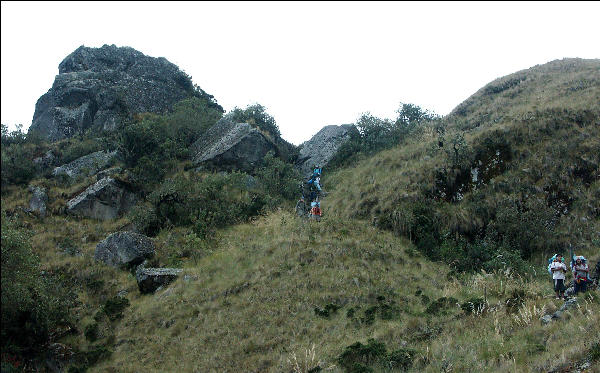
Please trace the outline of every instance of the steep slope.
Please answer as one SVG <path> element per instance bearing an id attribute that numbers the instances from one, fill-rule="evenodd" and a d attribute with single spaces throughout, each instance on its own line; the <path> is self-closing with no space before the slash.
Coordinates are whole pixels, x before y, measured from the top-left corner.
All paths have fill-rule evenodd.
<path id="1" fill-rule="evenodd" d="M 594 263 L 598 258 L 599 154 L 598 61 L 557 61 L 516 74 L 518 83 L 505 84 L 511 77 L 502 78 L 483 88 L 442 121 L 424 125 L 402 144 L 323 178 L 329 194 L 323 204 L 325 215 L 320 223 L 300 219 L 290 211 L 275 209 L 246 223 L 223 228 L 204 239 L 193 226 L 165 224 L 154 239 L 156 254 L 148 266 L 183 268 L 183 274 L 172 284 L 149 295 L 140 294 L 133 274 L 93 260 L 96 245 L 110 233 L 130 229 L 132 216 L 102 221 L 63 215 L 65 202 L 88 185 L 91 177 L 66 186 L 55 180 L 35 179 L 32 184 L 48 187 L 48 214 L 44 219 L 23 210 L 31 195 L 24 186 L 12 186 L 2 199 L 2 209 L 30 234 L 34 252 L 40 257 L 44 276 L 59 275 L 77 295 L 77 303 L 69 310 L 75 317 L 67 332 L 52 330 L 52 343 L 37 369 L 59 366 L 72 371 L 293 372 L 452 371 L 515 372 L 564 371 L 598 362 L 600 343 L 600 298 L 596 291 L 578 297 L 578 306 L 565 313 L 563 318 L 545 326 L 538 319 L 559 309 L 564 301 L 553 299 L 545 268 L 546 250 L 564 249 L 569 240 Z M 190 210 L 183 191 L 166 184 L 163 209 Z M 174 165 L 173 176 L 196 184 L 197 175 L 182 162 Z M 516 250 L 519 261 L 504 251 L 490 259 L 476 256 L 488 249 Z M 456 253 L 466 247 L 467 260 Z M 231 207 L 219 199 L 213 206 Z M 581 342 L 573 344 L 573 331 Z M 523 246 L 513 247 L 517 239 Z"/>
<path id="2" fill-rule="evenodd" d="M 600 60 L 566 59 L 531 68 L 496 80 L 477 92 L 440 121 L 423 126 L 407 141 L 324 180 L 333 190 L 328 199 L 341 218 L 355 217 L 368 219 L 378 226 L 418 240 L 417 212 L 418 203 L 432 213 L 426 218 L 440 225 L 436 234 L 471 240 L 487 238 L 516 246 L 525 257 L 564 249 L 570 242 L 583 252 L 592 253 L 599 246 L 600 186 Z M 522 222 L 525 230 L 531 228 L 529 236 L 515 228 L 510 232 L 499 226 L 501 219 Z M 491 229 L 502 232 L 492 238 Z M 541 222 L 537 227 L 525 222 Z"/>

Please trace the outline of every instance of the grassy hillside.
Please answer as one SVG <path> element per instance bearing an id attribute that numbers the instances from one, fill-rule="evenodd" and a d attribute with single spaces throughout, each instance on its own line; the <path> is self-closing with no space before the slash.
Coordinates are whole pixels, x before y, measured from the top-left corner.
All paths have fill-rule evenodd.
<path id="1" fill-rule="evenodd" d="M 65 202 L 88 185 L 92 178 L 67 185 L 53 179 L 36 178 L 31 184 L 46 186 L 49 196 L 48 216 L 43 219 L 22 211 L 30 195 L 25 186 L 2 186 L 3 256 L 5 251 L 5 230 L 22 232 L 39 258 L 44 276 L 57 276 L 78 298 L 69 311 L 68 333 L 53 329 L 49 340 L 67 346 L 66 372 L 355 372 L 570 372 L 587 363 L 596 372 L 600 363 L 600 297 L 597 291 L 578 297 L 578 306 L 566 312 L 562 319 L 543 326 L 539 318 L 558 309 L 565 301 L 554 299 L 545 264 L 548 255 L 571 244 L 594 263 L 600 259 L 600 106 L 600 60 L 562 60 L 519 72 L 492 82 L 456 108 L 449 116 L 420 126 L 397 146 L 324 176 L 324 217 L 320 223 L 298 219 L 289 207 L 273 208 L 248 222 L 227 227 L 217 226 L 212 234 L 202 237 L 192 225 L 161 224 L 153 239 L 158 249 L 151 265 L 183 267 L 185 273 L 171 285 L 150 295 L 139 294 L 133 273 L 111 268 L 92 259 L 96 244 L 111 232 L 131 228 L 132 215 L 106 222 L 64 215 Z M 174 157 L 171 173 L 184 186 L 201 180 Z M 201 190 L 182 194 L 184 208 L 201 194 Z M 3 371 L 15 360 L 3 352 Z M 263 170 L 257 177 L 271 180 L 279 178 Z M 48 367 L 43 357 L 39 366 Z"/>
<path id="2" fill-rule="evenodd" d="M 524 257 L 542 259 L 552 252 L 564 249 L 570 243 L 580 252 L 597 257 L 599 244 L 600 187 L 600 61 L 568 59 L 539 66 L 498 79 L 484 87 L 440 121 L 422 126 L 416 134 L 397 146 L 341 171 L 323 181 L 333 189 L 328 201 L 339 218 L 356 217 L 372 221 L 375 225 L 418 240 L 418 221 L 421 214 L 437 224 L 435 235 L 471 241 L 484 240 L 501 241 L 519 250 Z M 429 213 L 417 214 L 419 205 Z"/>

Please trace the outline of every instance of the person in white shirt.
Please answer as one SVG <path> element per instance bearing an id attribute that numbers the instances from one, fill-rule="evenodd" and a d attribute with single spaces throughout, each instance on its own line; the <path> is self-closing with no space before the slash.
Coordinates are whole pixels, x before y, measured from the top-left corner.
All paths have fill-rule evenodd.
<path id="1" fill-rule="evenodd" d="M 552 274 L 554 282 L 554 289 L 556 293 L 556 299 L 559 299 L 564 296 L 565 286 L 564 282 L 565 280 L 565 274 L 567 270 L 567 267 L 563 261 L 562 255 L 558 254 L 553 262 L 550 267 Z"/>

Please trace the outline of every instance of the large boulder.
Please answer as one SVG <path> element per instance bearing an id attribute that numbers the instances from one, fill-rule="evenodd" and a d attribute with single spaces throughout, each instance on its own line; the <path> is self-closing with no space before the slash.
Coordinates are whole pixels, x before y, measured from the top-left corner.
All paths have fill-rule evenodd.
<path id="1" fill-rule="evenodd" d="M 90 176 L 95 174 L 99 171 L 109 166 L 115 157 L 117 153 L 116 151 L 111 152 L 99 151 L 80 157 L 65 165 L 54 168 L 53 173 L 52 171 L 53 176 L 66 175 L 71 178 L 76 178 L 80 176 Z"/>
<path id="2" fill-rule="evenodd" d="M 356 128 L 352 125 L 347 124 L 338 126 L 334 125 L 325 126 L 309 140 L 302 145 L 298 160 L 298 165 L 303 175 L 310 175 L 313 165 L 325 166 L 335 155 L 342 144 L 350 138 L 351 131 L 356 131 Z"/>
<path id="3" fill-rule="evenodd" d="M 42 217 L 46 217 L 46 203 L 48 202 L 48 198 L 47 193 L 45 188 L 34 186 L 30 186 L 29 191 L 33 194 L 30 200 L 29 205 L 26 211 L 30 212 L 34 212 L 38 214 Z"/>
<path id="4" fill-rule="evenodd" d="M 67 202 L 67 212 L 72 214 L 103 220 L 115 219 L 123 214 L 133 207 L 137 199 L 136 195 L 128 184 L 109 177 L 105 177 L 92 185 L 80 194 Z"/>
<path id="5" fill-rule="evenodd" d="M 117 232 L 111 234 L 97 245 L 94 256 L 95 259 L 103 262 L 108 265 L 115 267 L 122 267 L 129 268 L 143 263 L 145 259 L 151 258 L 154 254 L 155 246 L 151 239 L 143 235 L 132 232 Z"/>
<path id="6" fill-rule="evenodd" d="M 149 57 L 130 47 L 117 47 L 113 45 L 105 45 L 100 48 L 79 47 L 59 64 L 59 72 L 50 90 L 38 99 L 30 131 L 36 132 L 51 141 L 67 138 L 93 127 L 98 130 L 112 130 L 125 120 L 137 113 L 149 112 L 161 114 L 171 109 L 176 102 L 193 95 L 203 95 L 211 101 L 213 97 L 200 90 L 196 90 L 190 78 L 175 65 L 163 58 Z"/>
<path id="7" fill-rule="evenodd" d="M 265 155 L 270 151 L 278 152 L 276 145 L 262 133 L 258 129 L 254 128 L 247 123 L 235 123 L 227 119 L 221 119 L 213 126 L 197 141 L 192 146 L 193 161 L 196 166 L 200 166 L 222 170 L 233 170 L 250 171 L 260 164 Z"/>
<path id="8" fill-rule="evenodd" d="M 144 266 L 139 266 L 136 271 L 136 278 L 140 292 L 143 293 L 152 293 L 160 287 L 168 284 L 176 279 L 182 271 L 182 269 L 168 268 L 144 268 Z"/>

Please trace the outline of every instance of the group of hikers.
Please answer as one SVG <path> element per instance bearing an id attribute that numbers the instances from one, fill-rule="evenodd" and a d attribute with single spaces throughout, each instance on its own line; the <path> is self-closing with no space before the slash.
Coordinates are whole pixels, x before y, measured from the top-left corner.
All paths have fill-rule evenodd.
<path id="1" fill-rule="evenodd" d="M 323 193 L 321 184 L 322 166 L 314 165 L 312 174 L 306 182 L 302 182 L 300 186 L 301 192 L 301 196 L 296 206 L 296 211 L 299 216 L 306 217 L 313 220 L 320 221 L 322 214 L 320 199 Z"/>
<path id="2" fill-rule="evenodd" d="M 572 294 L 575 295 L 587 291 L 588 284 L 592 284 L 592 279 L 587 261 L 587 259 L 583 256 L 571 255 L 570 267 L 573 277 L 573 284 Z M 568 289 L 565 282 L 568 269 L 563 257 L 562 254 L 556 254 L 549 259 L 548 272 L 552 275 L 554 286 L 554 290 L 556 294 L 556 299 L 567 298 Z M 600 269 L 600 261 L 596 266 L 596 277 Z"/>

